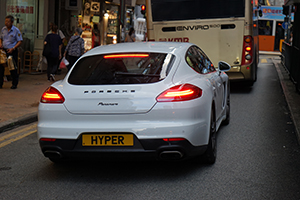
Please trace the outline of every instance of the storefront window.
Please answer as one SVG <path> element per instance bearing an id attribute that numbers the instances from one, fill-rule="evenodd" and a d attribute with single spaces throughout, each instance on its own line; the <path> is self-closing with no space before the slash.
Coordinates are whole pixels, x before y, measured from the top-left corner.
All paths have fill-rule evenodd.
<path id="1" fill-rule="evenodd" d="M 124 41 L 125 33 L 128 32 L 129 28 L 133 26 L 133 19 L 134 11 L 132 7 L 126 9 L 125 22 L 121 28 L 119 21 L 119 13 L 120 5 L 117 4 L 120 2 L 111 2 L 107 1 L 103 2 L 99 0 L 84 0 L 83 7 L 81 13 L 78 17 L 78 25 L 83 28 L 83 32 L 82 37 L 85 42 L 85 49 L 88 50 L 97 46 L 104 45 L 113 44 Z"/>
<path id="2" fill-rule="evenodd" d="M 133 9 L 131 8 L 126 8 L 125 23 L 122 33 L 121 37 L 121 41 L 125 42 L 124 41 L 126 36 L 126 34 L 128 34 L 130 28 L 133 27 Z"/>
<path id="3" fill-rule="evenodd" d="M 85 42 L 85 48 L 87 51 L 97 46 L 101 46 L 101 36 L 100 32 L 101 28 L 100 23 L 100 10 L 101 12 L 100 2 L 97 1 L 85 0 L 83 6 L 84 4 L 83 9 L 81 13 L 82 14 L 78 16 L 78 26 L 82 27 L 83 31 L 82 36 Z"/>
<path id="4" fill-rule="evenodd" d="M 7 15 L 11 15 L 15 17 L 15 21 L 13 25 L 20 29 L 21 34 L 22 32 L 23 40 L 22 47 L 24 51 L 33 51 L 34 43 L 34 39 L 36 23 L 35 17 L 36 15 L 36 0 L 7 0 L 6 8 L 7 14 Z"/>
<path id="5" fill-rule="evenodd" d="M 113 44 L 117 43 L 117 35 L 118 17 L 118 6 L 111 6 L 111 9 L 107 11 L 108 21 L 107 31 L 106 44 Z"/>

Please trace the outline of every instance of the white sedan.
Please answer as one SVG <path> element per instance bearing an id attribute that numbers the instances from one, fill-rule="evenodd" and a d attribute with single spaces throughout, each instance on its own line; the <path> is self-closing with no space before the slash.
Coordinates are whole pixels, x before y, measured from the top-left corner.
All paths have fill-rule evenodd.
<path id="1" fill-rule="evenodd" d="M 63 80 L 53 83 L 42 95 L 39 106 L 38 119 L 38 138 L 41 149 L 44 155 L 54 162 L 64 161 L 73 158 L 88 158 L 93 159 L 142 157 L 163 160 L 182 160 L 188 158 L 193 158 L 197 161 L 204 161 L 213 165 L 216 159 L 216 133 L 221 124 L 228 124 L 230 116 L 230 101 L 229 80 L 225 72 L 231 68 L 227 63 L 219 61 L 217 69 L 202 50 L 192 43 L 162 42 L 142 43 L 124 43 L 97 47 L 84 54 L 74 65 Z"/>

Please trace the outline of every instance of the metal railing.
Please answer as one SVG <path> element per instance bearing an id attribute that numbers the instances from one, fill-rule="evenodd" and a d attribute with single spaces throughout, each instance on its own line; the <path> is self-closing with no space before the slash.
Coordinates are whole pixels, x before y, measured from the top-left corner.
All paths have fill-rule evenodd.
<path id="1" fill-rule="evenodd" d="M 300 92 L 300 50 L 299 48 L 295 46 L 291 46 L 291 45 L 283 41 L 282 46 L 281 64 L 285 67 L 289 74 L 291 81 L 295 84 L 296 88 L 297 91 Z"/>

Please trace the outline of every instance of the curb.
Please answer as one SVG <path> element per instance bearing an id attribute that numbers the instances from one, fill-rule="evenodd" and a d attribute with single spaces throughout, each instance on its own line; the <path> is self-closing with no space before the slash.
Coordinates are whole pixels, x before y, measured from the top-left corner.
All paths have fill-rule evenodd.
<path id="1" fill-rule="evenodd" d="M 37 121 L 38 119 L 37 113 L 30 113 L 32 114 L 27 114 L 21 117 L 11 120 L 10 120 L 6 122 L 0 123 L 0 133 L 16 128 L 16 127 L 32 123 Z"/>

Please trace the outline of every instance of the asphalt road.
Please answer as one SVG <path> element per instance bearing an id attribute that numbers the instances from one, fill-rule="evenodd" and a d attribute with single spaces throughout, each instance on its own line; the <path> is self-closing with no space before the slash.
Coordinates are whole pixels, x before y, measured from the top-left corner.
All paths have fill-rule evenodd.
<path id="1" fill-rule="evenodd" d="M 29 135 L 21 139 L 14 139 L 6 145 L 0 146 L 0 199 L 115 199 L 129 200 L 136 199 L 150 200 L 157 199 L 254 199 L 287 199 L 292 200 L 300 199 L 300 148 L 297 142 L 295 131 L 276 70 L 270 58 L 261 56 L 262 61 L 259 66 L 258 80 L 251 89 L 240 87 L 236 84 L 232 84 L 231 91 L 231 121 L 229 125 L 221 127 L 218 133 L 218 155 L 216 163 L 212 165 L 195 164 L 191 162 L 77 162 L 64 165 L 54 164 L 43 156 L 39 148 L 34 125 L 25 130 L 29 126 L 20 127 L 20 134 Z M 1 134 L 2 140 L 5 135 L 12 134 L 19 129 L 15 129 L 10 132 Z"/>

